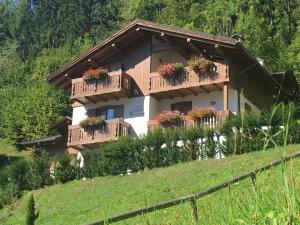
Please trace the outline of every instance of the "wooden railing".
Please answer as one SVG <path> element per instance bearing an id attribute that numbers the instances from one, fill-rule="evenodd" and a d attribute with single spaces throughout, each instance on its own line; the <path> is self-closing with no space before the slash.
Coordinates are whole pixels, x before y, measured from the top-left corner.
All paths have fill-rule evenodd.
<path id="1" fill-rule="evenodd" d="M 239 182 L 246 179 L 251 178 L 253 190 L 256 191 L 257 187 L 256 176 L 257 173 L 265 171 L 279 165 L 284 162 L 290 161 L 290 160 L 300 156 L 300 152 L 296 152 L 296 153 L 286 157 L 282 157 L 281 159 L 274 161 L 259 168 L 252 170 L 241 175 L 225 181 L 214 186 L 212 186 L 202 191 L 178 198 L 169 200 L 167 201 L 158 203 L 154 205 L 143 208 L 141 208 L 116 215 L 85 224 L 86 225 L 99 225 L 110 224 L 116 222 L 121 221 L 135 217 L 141 215 L 168 208 L 189 202 L 191 203 L 191 207 L 195 224 L 198 224 L 198 209 L 196 199 L 202 198 L 225 188 L 229 187 L 234 184 L 238 184 Z"/>
<path id="2" fill-rule="evenodd" d="M 224 122 L 229 116 L 230 112 L 228 111 L 217 111 L 215 116 L 207 117 L 203 118 L 200 120 L 194 121 L 191 117 L 187 116 L 186 115 L 183 121 L 176 124 L 175 127 L 182 128 L 186 128 L 194 126 L 202 126 L 205 128 L 216 128 L 224 123 Z M 152 131 L 156 128 L 161 127 L 163 128 L 156 119 L 154 119 L 148 121 L 148 131 Z"/>
<path id="3" fill-rule="evenodd" d="M 214 83 L 229 81 L 229 76 L 228 65 L 218 64 L 216 66 L 217 68 L 215 74 L 208 74 L 200 75 L 193 71 L 190 67 L 186 67 L 184 72 L 180 75 L 176 77 L 169 78 L 163 77 L 156 72 L 150 74 L 149 83 L 149 92 L 152 93 L 164 91 L 173 90 L 181 88 L 187 88 L 195 86 L 206 85 Z"/>
<path id="4" fill-rule="evenodd" d="M 83 78 L 79 78 L 75 79 L 72 80 L 72 87 L 71 98 L 76 98 L 95 95 L 99 95 L 101 94 L 122 91 L 126 94 L 130 94 L 131 84 L 131 77 L 128 75 L 124 73 L 120 74 L 114 75 L 109 75 L 108 78 L 101 80 L 96 80 L 84 81 Z"/>
<path id="5" fill-rule="evenodd" d="M 121 136 L 128 135 L 130 125 L 121 119 L 117 119 L 107 120 L 105 125 L 101 126 L 94 127 L 90 127 L 85 129 L 81 127 L 79 126 L 81 125 L 69 125 L 68 130 L 69 130 L 68 139 L 68 146 L 97 143 L 105 142 L 109 141 L 116 140 Z"/>

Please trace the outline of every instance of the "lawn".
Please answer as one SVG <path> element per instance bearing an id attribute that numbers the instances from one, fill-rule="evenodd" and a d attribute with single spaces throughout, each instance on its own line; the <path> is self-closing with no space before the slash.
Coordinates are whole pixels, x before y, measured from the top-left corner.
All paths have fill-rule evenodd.
<path id="1" fill-rule="evenodd" d="M 280 158 L 281 154 L 288 154 L 300 150 L 300 145 L 290 145 L 285 151 L 278 149 L 254 152 L 238 156 L 234 156 L 219 160 L 214 159 L 184 163 L 169 167 L 150 170 L 128 176 L 105 177 L 71 182 L 63 185 L 57 185 L 38 190 L 32 192 L 35 198 L 40 215 L 35 224 L 81 224 L 136 208 L 150 205 L 161 201 L 183 196 L 198 191 L 276 159 Z M 254 196 L 251 188 L 250 181 L 244 181 L 230 188 L 197 201 L 201 224 L 245 224 L 249 223 L 249 218 L 257 217 L 259 213 L 256 209 L 258 199 L 262 201 L 257 195 Z M 189 203 L 180 206 L 132 219 L 118 224 L 192 224 L 191 209 Z M 24 197 L 10 206 L 0 210 L 0 224 L 24 224 L 29 193 L 25 193 Z M 258 176 L 258 183 L 268 181 L 268 186 L 260 184 L 264 187 L 272 188 L 276 191 L 282 190 L 274 185 L 281 185 L 280 179 L 281 167 Z M 300 167 L 300 160 L 294 160 L 293 167 Z M 299 171 L 295 176 L 300 177 Z M 272 199 L 271 195 L 266 199 Z M 274 201 L 281 201 L 276 198 Z M 243 219 L 248 222 L 243 223 Z M 264 192 L 263 188 L 259 189 Z"/>
<path id="2" fill-rule="evenodd" d="M 0 139 L 0 156 L 15 157 L 30 157 L 30 151 L 18 151 L 15 146 L 10 143 L 9 141 L 2 139 Z"/>

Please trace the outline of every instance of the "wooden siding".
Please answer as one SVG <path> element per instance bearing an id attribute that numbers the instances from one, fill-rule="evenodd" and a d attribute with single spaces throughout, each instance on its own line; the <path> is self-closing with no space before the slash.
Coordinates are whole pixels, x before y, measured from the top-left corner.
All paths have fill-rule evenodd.
<path id="1" fill-rule="evenodd" d="M 140 90 L 143 95 L 147 95 L 148 93 L 148 85 L 149 79 L 148 79 L 150 71 L 151 45 L 151 39 L 148 37 L 138 41 L 132 45 L 131 45 L 125 50 L 126 54 L 122 57 L 122 61 L 124 66 L 124 71 L 131 76 Z"/>
<path id="2" fill-rule="evenodd" d="M 105 100 L 123 97 L 130 96 L 131 88 L 131 79 L 129 75 L 122 73 L 115 75 L 109 75 L 107 80 L 103 80 L 85 81 L 81 78 L 73 79 L 72 82 L 72 88 L 71 99 L 86 103 L 90 101 L 97 101 L 97 98 L 101 100 Z M 94 99 L 89 99 L 88 97 L 92 98 Z"/>
<path id="3" fill-rule="evenodd" d="M 110 120 L 106 121 L 106 124 L 102 127 L 91 127 L 87 129 L 84 129 L 79 126 L 81 125 L 69 125 L 68 128 L 69 132 L 68 137 L 68 141 L 67 146 L 79 146 L 92 144 L 97 143 L 102 143 L 110 141 L 116 140 L 120 137 L 126 135 L 128 135 L 130 125 L 121 119 L 112 119 L 114 120 Z"/>

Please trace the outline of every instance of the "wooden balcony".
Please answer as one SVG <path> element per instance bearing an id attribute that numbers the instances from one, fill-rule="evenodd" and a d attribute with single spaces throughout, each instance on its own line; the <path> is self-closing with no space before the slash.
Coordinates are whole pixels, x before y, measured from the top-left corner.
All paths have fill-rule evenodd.
<path id="1" fill-rule="evenodd" d="M 205 128 L 216 128 L 222 125 L 227 118 L 228 118 L 231 113 L 228 111 L 217 111 L 217 112 L 216 116 L 204 118 L 200 120 L 196 121 L 195 121 L 189 116 L 185 116 L 185 117 L 184 121 L 180 122 L 179 123 L 175 125 L 175 127 L 182 128 L 186 128 L 196 126 L 202 126 Z M 155 119 L 153 120 L 148 121 L 148 131 L 152 131 L 157 128 L 161 127 L 162 128 L 167 128 L 162 126 L 161 126 L 157 120 Z"/>
<path id="2" fill-rule="evenodd" d="M 175 97 L 201 93 L 205 92 L 209 93 L 211 91 L 220 90 L 221 92 L 223 86 L 223 82 L 229 81 L 229 69 L 227 65 L 220 64 L 216 64 L 216 70 L 215 74 L 200 75 L 193 71 L 190 67 L 186 67 L 185 72 L 181 75 L 175 78 L 166 78 L 161 76 L 156 72 L 150 74 L 149 83 L 149 93 L 158 99 L 169 97 Z"/>
<path id="3" fill-rule="evenodd" d="M 90 102 L 105 101 L 112 99 L 117 99 L 122 97 L 126 97 L 130 96 L 131 86 L 131 77 L 124 73 L 120 72 L 120 74 L 109 74 L 108 78 L 103 80 L 95 80 L 85 81 L 81 78 L 73 79 L 72 81 L 72 85 L 71 100 L 76 101 L 82 104 L 85 104 Z"/>
<path id="4" fill-rule="evenodd" d="M 115 119 L 106 121 L 106 124 L 101 127 L 92 127 L 85 129 L 81 127 L 79 126 L 81 125 L 69 125 L 68 128 L 69 131 L 68 136 L 68 141 L 67 146 L 75 146 L 79 147 L 83 146 L 87 146 L 98 143 L 103 143 L 116 140 L 120 138 L 122 136 L 128 135 L 130 125 L 121 119 L 119 118 L 120 119 Z"/>

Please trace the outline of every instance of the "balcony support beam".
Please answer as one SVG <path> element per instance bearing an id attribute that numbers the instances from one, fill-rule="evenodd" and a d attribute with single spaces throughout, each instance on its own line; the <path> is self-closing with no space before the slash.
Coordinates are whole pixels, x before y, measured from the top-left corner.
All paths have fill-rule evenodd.
<path id="1" fill-rule="evenodd" d="M 96 101 L 90 97 L 88 96 L 84 97 L 89 101 L 93 103 L 94 104 L 96 104 Z"/>
<path id="2" fill-rule="evenodd" d="M 138 27 L 137 29 L 136 27 L 136 32 L 141 38 L 145 38 L 145 35 L 142 30 Z"/>
<path id="3" fill-rule="evenodd" d="M 203 56 L 204 57 L 210 60 L 212 60 L 212 58 L 206 51 L 199 48 L 195 45 L 193 44 L 191 39 L 189 38 L 187 38 L 187 42 L 190 48 L 196 53 Z"/>
<path id="4" fill-rule="evenodd" d="M 180 54 L 186 58 L 189 58 L 189 54 L 186 50 L 186 49 L 182 47 L 179 43 L 173 40 L 172 40 L 165 35 L 165 33 L 162 33 L 161 32 L 160 37 L 163 41 L 168 42 L 173 46 L 174 46 L 174 49 L 178 51 Z"/>
<path id="5" fill-rule="evenodd" d="M 224 111 L 228 111 L 228 83 L 224 83 L 223 88 L 223 107 Z"/>
<path id="6" fill-rule="evenodd" d="M 114 42 L 111 46 L 112 48 L 113 46 L 113 49 L 119 53 L 121 55 L 125 54 L 124 53 L 122 49 L 118 47 Z"/>
<path id="7" fill-rule="evenodd" d="M 220 91 L 222 91 L 222 88 L 220 87 L 215 83 L 213 83 L 214 88 L 215 87 Z"/>
<path id="8" fill-rule="evenodd" d="M 208 94 L 211 92 L 207 89 L 207 88 L 203 86 L 198 86 Z"/>
<path id="9" fill-rule="evenodd" d="M 187 90 L 196 96 L 199 94 L 193 90 L 194 89 L 188 88 Z"/>
<path id="10" fill-rule="evenodd" d="M 78 98 L 74 99 L 74 101 L 76 101 L 81 104 L 84 105 L 85 105 L 85 102 Z"/>

